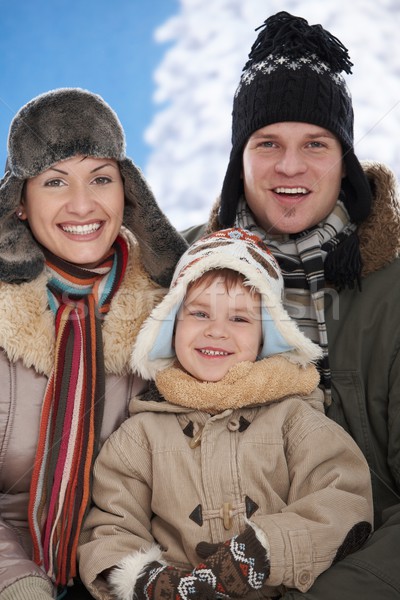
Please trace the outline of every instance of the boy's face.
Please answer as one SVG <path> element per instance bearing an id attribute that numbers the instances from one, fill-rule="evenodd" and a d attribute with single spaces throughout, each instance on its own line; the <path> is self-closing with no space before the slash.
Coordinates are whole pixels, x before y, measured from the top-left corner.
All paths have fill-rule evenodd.
<path id="1" fill-rule="evenodd" d="M 178 314 L 174 339 L 176 355 L 182 367 L 193 376 L 202 381 L 215 382 L 221 380 L 232 366 L 243 361 L 255 361 L 259 352 L 262 341 L 262 327 L 259 293 L 251 293 L 249 288 L 238 282 L 233 284 L 228 291 L 223 278 L 217 276 L 210 282 L 206 281 L 189 290 Z"/>

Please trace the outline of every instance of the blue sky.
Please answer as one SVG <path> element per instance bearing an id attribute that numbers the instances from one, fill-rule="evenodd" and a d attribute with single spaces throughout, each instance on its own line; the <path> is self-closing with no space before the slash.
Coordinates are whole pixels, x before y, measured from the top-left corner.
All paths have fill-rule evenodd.
<path id="1" fill-rule="evenodd" d="M 143 140 L 143 132 L 150 121 L 155 107 L 152 101 L 154 86 L 152 75 L 166 49 L 165 45 L 156 43 L 153 38 L 153 31 L 178 9 L 178 0 L 51 0 L 13 0 L 0 0 L 1 13 L 0 34 L 0 174 L 6 159 L 6 142 L 10 121 L 21 106 L 38 94 L 57 87 L 72 86 L 82 87 L 100 94 L 116 111 L 124 127 L 127 139 L 128 154 L 140 167 L 144 167 L 149 150 Z"/>

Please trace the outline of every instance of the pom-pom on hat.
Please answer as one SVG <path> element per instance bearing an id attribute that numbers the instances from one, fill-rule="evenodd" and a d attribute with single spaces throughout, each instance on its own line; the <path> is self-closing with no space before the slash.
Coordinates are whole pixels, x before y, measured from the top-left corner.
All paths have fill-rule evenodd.
<path id="1" fill-rule="evenodd" d="M 353 124 L 354 120 L 351 96 L 341 72 L 350 74 L 352 65 L 347 50 L 340 41 L 319 25 L 309 25 L 306 20 L 283 11 L 268 18 L 260 28 L 260 32 L 251 50 L 234 97 L 232 117 L 232 147 L 228 166 L 222 187 L 219 221 L 224 228 L 234 224 L 239 197 L 243 194 L 243 183 L 241 178 L 243 149 L 249 137 L 256 131 L 272 123 L 293 121 L 313 124 L 329 130 L 337 136 L 342 145 L 346 174 L 342 182 L 344 201 L 351 220 L 357 223 L 362 221 L 369 215 L 372 197 L 368 181 L 353 150 Z"/>
<path id="2" fill-rule="evenodd" d="M 208 271 L 227 268 L 242 274 L 245 279 L 245 285 L 252 287 L 261 294 L 261 312 L 263 339 L 263 347 L 258 357 L 262 358 L 283 352 L 290 361 L 304 366 L 318 359 L 321 355 L 321 350 L 299 330 L 297 324 L 289 316 L 282 304 L 283 279 L 277 262 L 263 241 L 257 236 L 244 229 L 229 228 L 201 238 L 189 247 L 177 264 L 168 293 L 153 311 L 144 324 L 138 336 L 133 350 L 131 363 L 134 370 L 146 379 L 154 379 L 157 372 L 172 365 L 175 359 L 173 340 L 175 319 L 187 293 L 188 286 Z"/>
<path id="3" fill-rule="evenodd" d="M 100 96 L 80 88 L 59 88 L 37 96 L 21 108 L 11 123 L 8 138 L 8 155 L 5 175 L 0 184 L 0 280 L 11 282 L 29 281 L 35 278 L 43 269 L 44 257 L 26 222 L 22 222 L 14 215 L 20 203 L 25 180 L 38 175 L 60 161 L 79 155 L 114 159 L 118 162 L 124 183 L 125 195 L 125 205 L 123 223 L 135 236 L 140 246 L 143 264 L 152 279 L 162 285 L 168 285 L 177 261 L 188 245 L 170 223 L 162 212 L 141 172 L 127 156 L 124 131 L 116 114 Z"/>

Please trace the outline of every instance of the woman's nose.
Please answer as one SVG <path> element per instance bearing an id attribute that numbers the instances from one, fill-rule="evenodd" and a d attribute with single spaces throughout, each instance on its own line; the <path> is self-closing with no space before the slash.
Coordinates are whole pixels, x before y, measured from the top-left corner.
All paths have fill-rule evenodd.
<path id="1" fill-rule="evenodd" d="M 86 184 L 84 183 L 80 183 L 70 187 L 70 193 L 71 195 L 67 204 L 68 211 L 77 215 L 84 216 L 90 213 L 94 210 L 96 203 L 96 191 Z"/>

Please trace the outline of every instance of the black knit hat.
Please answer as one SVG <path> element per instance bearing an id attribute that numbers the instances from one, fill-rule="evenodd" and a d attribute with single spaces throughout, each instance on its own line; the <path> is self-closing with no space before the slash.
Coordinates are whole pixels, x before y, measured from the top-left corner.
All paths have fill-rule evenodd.
<path id="1" fill-rule="evenodd" d="M 115 159 L 118 163 L 124 184 L 125 200 L 123 223 L 135 236 L 140 246 L 142 263 L 151 278 L 161 285 L 168 286 L 177 261 L 188 245 L 160 209 L 142 173 L 126 155 L 125 135 L 118 117 L 108 104 L 98 95 L 79 88 L 59 88 L 37 96 L 20 109 L 10 125 L 8 141 L 8 156 L 5 175 L 0 184 L 0 281 L 19 282 L 33 280 L 44 268 L 44 254 L 32 235 L 26 221 L 20 221 L 15 213 L 20 204 L 25 180 L 38 175 L 56 163 L 79 154 L 94 157 Z"/>
<path id="2" fill-rule="evenodd" d="M 234 97 L 232 117 L 232 146 L 230 160 L 222 187 L 219 220 L 223 227 L 233 226 L 239 198 L 243 192 L 243 184 L 241 178 L 243 148 L 251 134 L 263 127 L 277 122 L 292 121 L 310 123 L 325 128 L 337 136 L 342 145 L 346 174 L 342 184 L 343 199 L 352 221 L 361 222 L 369 215 L 372 198 L 371 191 L 366 177 L 353 149 L 353 112 L 351 96 L 341 72 L 351 73 L 351 65 L 347 50 L 340 41 L 319 25 L 310 26 L 305 19 L 293 16 L 283 11 L 267 19 L 264 23 L 250 53 Z"/>

